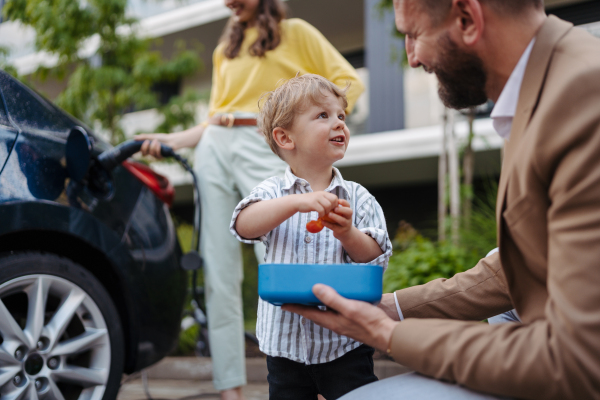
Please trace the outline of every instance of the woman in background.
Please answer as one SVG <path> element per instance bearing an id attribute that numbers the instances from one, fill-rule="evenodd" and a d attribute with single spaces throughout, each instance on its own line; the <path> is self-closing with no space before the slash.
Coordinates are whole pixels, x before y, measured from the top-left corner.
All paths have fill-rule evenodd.
<path id="1" fill-rule="evenodd" d="M 351 84 L 347 92 L 349 113 L 364 88 L 354 69 L 320 32 L 302 19 L 285 19 L 285 10 L 281 0 L 225 0 L 225 4 L 233 13 L 213 54 L 213 75 L 208 119 L 199 125 L 184 131 L 168 134 L 141 134 L 136 138 L 144 141 L 142 153 L 160 157 L 160 142 L 176 149 L 196 146 L 194 167 L 198 176 L 201 195 L 202 222 L 201 227 L 201 252 L 205 263 L 204 267 L 209 337 L 213 364 L 213 383 L 223 399 L 243 399 L 241 387 L 246 383 L 241 284 L 243 277 L 242 257 L 239 242 L 229 233 L 229 226 L 235 206 L 260 182 L 275 175 L 283 175 L 286 165 L 271 150 L 257 130 L 256 119 L 259 98 L 263 94 L 276 88 L 278 81 L 309 73 L 321 75 L 341 87 Z M 263 261 L 265 245 L 259 244 L 254 248 L 259 262 Z"/>

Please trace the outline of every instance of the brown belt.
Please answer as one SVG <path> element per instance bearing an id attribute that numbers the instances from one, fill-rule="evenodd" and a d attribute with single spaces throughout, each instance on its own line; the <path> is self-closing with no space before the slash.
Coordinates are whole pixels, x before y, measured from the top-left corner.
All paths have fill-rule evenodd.
<path id="1" fill-rule="evenodd" d="M 223 126 L 230 128 L 236 126 L 256 126 L 257 122 L 256 118 L 237 118 L 232 114 L 225 114 L 221 115 L 213 116 L 208 119 L 208 123 L 212 125 L 216 125 Z"/>

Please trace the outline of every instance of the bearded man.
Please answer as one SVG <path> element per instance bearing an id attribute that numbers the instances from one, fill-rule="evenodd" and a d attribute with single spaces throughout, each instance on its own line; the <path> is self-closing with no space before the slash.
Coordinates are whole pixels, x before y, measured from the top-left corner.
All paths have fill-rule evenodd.
<path id="1" fill-rule="evenodd" d="M 384 295 L 379 308 L 363 303 L 342 298 L 331 288 L 316 284 L 313 292 L 334 312 L 289 305 L 284 307 L 332 330 L 388 352 L 398 362 L 423 375 L 407 374 L 368 385 L 347 395 L 343 399 L 390 398 L 480 399 L 501 396 L 530 399 L 600 399 L 600 40 L 566 22 L 544 15 L 543 0 L 395 0 L 396 25 L 406 36 L 406 49 L 410 67 L 421 67 L 439 77 L 441 99 L 448 107 L 463 108 L 483 103 L 489 98 L 496 103 L 492 116 L 496 131 L 507 140 L 497 200 L 497 221 L 499 252 L 482 259 L 475 267 L 450 279 L 443 279 Z M 490 325 L 478 321 L 514 308 L 523 323 Z"/>

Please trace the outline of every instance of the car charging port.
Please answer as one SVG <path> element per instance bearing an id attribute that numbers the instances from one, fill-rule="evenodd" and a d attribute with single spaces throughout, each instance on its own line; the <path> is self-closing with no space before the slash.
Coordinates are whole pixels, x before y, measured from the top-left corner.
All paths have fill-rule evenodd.
<path id="1" fill-rule="evenodd" d="M 107 200 L 111 199 L 114 193 L 114 184 L 110 173 L 97 162 L 92 160 L 86 182 L 86 186 L 91 195 L 101 200 Z"/>

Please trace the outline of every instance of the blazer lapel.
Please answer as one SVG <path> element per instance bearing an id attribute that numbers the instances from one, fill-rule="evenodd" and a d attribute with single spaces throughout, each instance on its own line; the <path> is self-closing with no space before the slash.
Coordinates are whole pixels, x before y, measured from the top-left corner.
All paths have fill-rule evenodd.
<path id="1" fill-rule="evenodd" d="M 496 211 L 498 240 L 500 240 L 501 217 L 505 207 L 507 185 L 512 165 L 516 162 L 514 154 L 535 111 L 540 97 L 556 43 L 574 26 L 554 16 L 550 16 L 543 25 L 536 36 L 536 40 L 527 65 L 519 96 L 516 113 L 514 118 L 509 140 L 506 144 L 502 169 L 498 190 L 497 207 Z"/>

